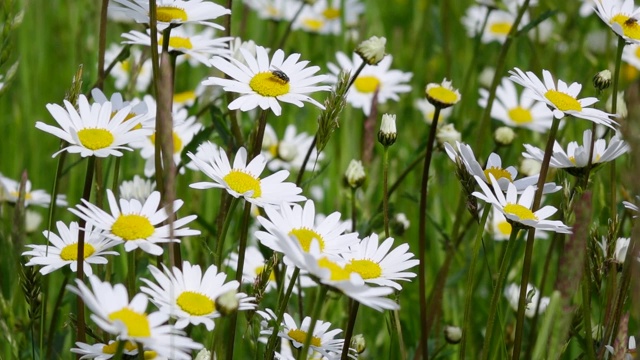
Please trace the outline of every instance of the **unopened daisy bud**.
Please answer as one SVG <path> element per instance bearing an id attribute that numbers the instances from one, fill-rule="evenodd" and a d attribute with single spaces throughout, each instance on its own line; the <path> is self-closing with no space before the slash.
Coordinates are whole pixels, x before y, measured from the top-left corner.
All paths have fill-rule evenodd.
<path id="1" fill-rule="evenodd" d="M 610 86 L 611 82 L 612 75 L 608 68 L 597 73 L 593 78 L 593 84 L 595 88 L 599 91 L 602 91 L 606 89 Z"/>
<path id="2" fill-rule="evenodd" d="M 510 145 L 513 141 L 515 137 L 515 133 L 514 132 L 510 127 L 504 126 L 496 129 L 494 133 L 494 139 L 497 144 L 505 146 Z"/>
<path id="3" fill-rule="evenodd" d="M 386 147 L 394 144 L 396 140 L 397 136 L 396 125 L 396 114 L 384 114 L 382 118 L 381 126 L 378 135 L 378 139 L 380 143 Z"/>
<path id="4" fill-rule="evenodd" d="M 444 330 L 444 334 L 446 341 L 450 344 L 458 344 L 461 340 L 462 336 L 462 332 L 461 328 L 454 326 L 445 326 Z"/>
<path id="5" fill-rule="evenodd" d="M 38 230 L 40 225 L 42 221 L 42 216 L 38 213 L 27 209 L 25 213 L 25 231 L 28 233 L 32 233 Z"/>
<path id="6" fill-rule="evenodd" d="M 364 182 L 366 178 L 366 175 L 361 161 L 353 159 L 350 163 L 346 171 L 345 176 L 346 183 L 352 188 L 357 188 L 361 186 Z"/>
<path id="7" fill-rule="evenodd" d="M 524 175 L 525 176 L 530 176 L 535 175 L 540 173 L 541 167 L 541 163 L 533 159 L 524 158 L 520 163 L 519 169 L 520 173 Z"/>
<path id="8" fill-rule="evenodd" d="M 441 84 L 431 83 L 426 86 L 425 93 L 427 100 L 435 106 L 443 109 L 451 106 L 455 104 L 460 101 L 461 97 L 459 91 L 451 86 L 451 82 L 445 78 Z"/>
<path id="9" fill-rule="evenodd" d="M 404 213 L 399 213 L 395 215 L 395 216 L 392 220 L 390 225 L 394 234 L 401 236 L 408 229 L 410 225 L 410 222 L 407 217 Z"/>
<path id="10" fill-rule="evenodd" d="M 366 341 L 363 335 L 361 334 L 357 334 L 352 337 L 350 345 L 350 348 L 354 349 L 358 353 L 356 354 L 361 354 L 365 351 L 366 347 Z"/>
<path id="11" fill-rule="evenodd" d="M 355 51 L 363 60 L 366 63 L 370 65 L 376 65 L 383 59 L 386 54 L 385 53 L 386 37 L 379 37 L 373 36 L 370 38 L 360 43 L 357 47 Z"/>
<path id="12" fill-rule="evenodd" d="M 617 97 L 617 102 L 616 115 L 617 115 L 622 118 L 626 118 L 628 114 L 628 112 L 626 104 L 624 97 L 625 96 L 625 92 L 623 91 L 619 91 Z M 607 100 L 605 107 L 608 112 L 612 112 L 612 98 L 613 94 L 611 94 Z"/>
<path id="13" fill-rule="evenodd" d="M 238 309 L 239 305 L 239 301 L 237 297 L 237 293 L 234 289 L 221 295 L 217 298 L 215 302 L 216 308 L 223 316 L 229 315 L 233 313 Z"/>
<path id="14" fill-rule="evenodd" d="M 211 358 L 211 352 L 205 348 L 201 349 L 203 350 L 200 350 L 194 359 L 195 360 L 210 360 Z"/>
<path id="15" fill-rule="evenodd" d="M 445 142 L 455 146 L 456 141 L 461 141 L 461 135 L 455 128 L 453 124 L 448 124 L 441 127 L 437 129 L 436 138 L 439 145 L 443 145 Z"/>

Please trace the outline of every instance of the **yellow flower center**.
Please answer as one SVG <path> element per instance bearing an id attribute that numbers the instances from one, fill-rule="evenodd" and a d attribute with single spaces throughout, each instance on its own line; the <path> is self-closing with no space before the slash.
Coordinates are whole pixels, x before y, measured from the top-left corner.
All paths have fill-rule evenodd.
<path id="1" fill-rule="evenodd" d="M 255 268 L 255 273 L 256 271 L 257 276 L 260 276 L 263 272 L 266 266 L 262 265 Z M 269 281 L 276 281 L 274 271 L 271 271 L 269 275 Z"/>
<path id="2" fill-rule="evenodd" d="M 11 190 L 10 195 L 16 198 L 20 197 L 19 196 L 19 192 L 17 191 L 12 191 Z M 31 200 L 32 198 L 32 197 L 31 193 L 25 193 L 24 196 L 25 200 Z"/>
<path id="3" fill-rule="evenodd" d="M 102 349 L 102 352 L 106 354 L 115 354 L 117 350 L 119 343 L 118 341 L 115 341 L 108 345 L 104 345 Z M 135 343 L 128 341 L 126 341 L 124 346 L 125 350 L 130 352 L 135 350 L 137 349 L 137 345 Z"/>
<path id="4" fill-rule="evenodd" d="M 176 93 L 173 98 L 174 103 L 184 103 L 190 101 L 195 100 L 196 96 L 195 91 L 186 91 L 184 92 Z"/>
<path id="5" fill-rule="evenodd" d="M 171 36 L 169 40 L 169 46 L 173 48 L 174 49 L 192 49 L 193 47 L 190 38 L 187 37 Z M 163 38 L 161 35 L 158 39 L 158 43 L 161 44 L 163 43 Z"/>
<path id="6" fill-rule="evenodd" d="M 124 60 L 119 64 L 121 64 L 121 68 L 126 72 L 129 72 L 131 68 L 131 65 L 129 60 Z"/>
<path id="7" fill-rule="evenodd" d="M 529 209 L 519 204 L 508 203 L 503 209 L 505 213 L 517 216 L 521 220 L 533 220 L 538 221 L 538 219 L 533 212 Z"/>
<path id="8" fill-rule="evenodd" d="M 340 9 L 336 8 L 328 8 L 322 12 L 323 16 L 328 20 L 332 20 L 337 19 L 340 17 Z"/>
<path id="9" fill-rule="evenodd" d="M 350 279 L 351 272 L 342 267 L 338 264 L 332 261 L 325 257 L 322 258 L 317 261 L 319 267 L 329 269 L 331 274 L 330 280 L 337 281 L 346 280 Z"/>
<path id="10" fill-rule="evenodd" d="M 454 104 L 459 100 L 458 96 L 455 92 L 442 86 L 432 87 L 432 88 L 428 89 L 426 95 L 432 99 L 440 103 L 445 104 Z"/>
<path id="11" fill-rule="evenodd" d="M 512 226 L 507 221 L 503 221 L 499 223 L 498 223 L 496 227 L 499 232 L 503 235 L 510 235 L 512 230 Z"/>
<path id="12" fill-rule="evenodd" d="M 376 77 L 371 75 L 363 75 L 355 79 L 354 85 L 358 92 L 363 93 L 372 93 L 376 91 L 380 84 L 380 80 Z"/>
<path id="13" fill-rule="evenodd" d="M 72 261 L 77 260 L 78 244 L 74 243 L 66 246 L 61 250 L 60 256 L 62 260 L 68 261 Z M 92 255 L 95 251 L 95 249 L 90 243 L 84 243 L 84 259 L 86 259 Z"/>
<path id="14" fill-rule="evenodd" d="M 93 128 L 86 128 L 78 131 L 77 135 L 81 144 L 86 148 L 92 150 L 97 150 L 109 147 L 113 143 L 114 139 L 113 134 L 109 131 L 105 129 Z"/>
<path id="15" fill-rule="evenodd" d="M 270 70 L 266 72 L 262 72 L 255 75 L 254 76 L 249 83 L 250 88 L 260 95 L 267 97 L 275 97 L 283 95 L 288 94 L 290 90 L 290 86 L 289 82 L 282 79 L 274 75 Z"/>
<path id="16" fill-rule="evenodd" d="M 223 179 L 230 188 L 234 191 L 240 194 L 244 194 L 249 191 L 253 191 L 252 198 L 259 198 L 261 195 L 261 188 L 260 179 L 256 178 L 251 175 L 240 170 L 232 169 Z"/>
<path id="17" fill-rule="evenodd" d="M 133 118 L 138 115 L 138 114 L 131 112 L 129 112 L 122 121 L 123 122 L 125 122 Z M 112 111 L 111 116 L 111 120 L 116 115 L 118 111 Z"/>
<path id="18" fill-rule="evenodd" d="M 610 19 L 611 23 L 618 23 L 622 27 L 623 33 L 626 36 L 633 39 L 640 40 L 640 24 L 638 24 L 638 21 L 626 15 L 622 14 L 617 14 Z"/>
<path id="19" fill-rule="evenodd" d="M 491 167 L 484 170 L 484 172 L 485 176 L 490 185 L 492 183 L 491 182 L 489 174 L 493 175 L 493 177 L 497 180 L 502 179 L 500 178 L 505 178 L 511 182 L 513 181 L 510 173 L 504 169 L 497 167 Z"/>
<path id="20" fill-rule="evenodd" d="M 177 305 L 184 311 L 194 316 L 201 316 L 205 315 L 210 314 L 215 311 L 215 303 L 208 297 L 202 294 L 196 292 L 190 291 L 183 291 L 178 297 L 176 301 Z"/>
<path id="21" fill-rule="evenodd" d="M 126 307 L 120 310 L 113 312 L 108 315 L 108 320 L 114 321 L 118 320 L 122 322 L 127 328 L 127 335 L 130 337 L 149 337 L 151 333 L 150 325 L 146 314 L 136 312 Z"/>
<path id="22" fill-rule="evenodd" d="M 515 106 L 517 107 L 511 108 L 508 112 L 509 118 L 514 122 L 518 124 L 532 123 L 533 119 L 532 114 L 530 110 L 519 106 Z"/>
<path id="23" fill-rule="evenodd" d="M 145 216 L 134 214 L 129 214 L 127 215 L 120 215 L 111 227 L 111 232 L 115 235 L 126 241 L 142 239 L 146 239 L 155 233 L 155 227 L 150 223 L 149 219 Z"/>
<path id="24" fill-rule="evenodd" d="M 266 9 L 268 14 L 274 17 L 280 14 L 280 11 L 276 8 L 273 6 L 269 5 L 268 4 Z"/>
<path id="25" fill-rule="evenodd" d="M 145 360 L 152 360 L 157 358 L 158 356 L 157 352 L 150 350 L 145 350 L 143 356 Z"/>
<path id="26" fill-rule="evenodd" d="M 374 279 L 379 278 L 382 274 L 382 270 L 379 264 L 371 260 L 365 259 L 360 260 L 352 260 L 345 266 L 345 270 L 356 273 L 360 274 L 363 279 Z"/>
<path id="27" fill-rule="evenodd" d="M 307 337 L 308 332 L 298 329 L 292 329 L 287 333 L 289 337 L 298 342 L 304 344 Z M 317 347 L 321 347 L 321 339 L 315 336 L 312 336 L 311 345 Z"/>
<path id="28" fill-rule="evenodd" d="M 289 233 L 290 236 L 295 236 L 299 242 L 302 248 L 305 252 L 309 252 L 312 240 L 315 239 L 318 241 L 319 245 L 321 251 L 323 251 L 325 245 L 322 236 L 316 232 L 314 230 L 302 227 L 303 228 L 298 228 L 292 229 Z"/>
<path id="29" fill-rule="evenodd" d="M 177 133 L 173 132 L 172 134 L 173 140 L 174 153 L 180 153 L 182 150 L 183 144 L 181 139 Z M 155 144 L 156 138 L 156 133 L 155 133 L 150 136 L 151 143 Z"/>
<path id="30" fill-rule="evenodd" d="M 494 34 L 499 35 L 506 36 L 510 32 L 512 25 L 511 23 L 507 22 L 496 22 L 489 25 L 489 31 Z"/>
<path id="31" fill-rule="evenodd" d="M 569 111 L 582 111 L 582 107 L 577 99 L 565 93 L 560 92 L 555 90 L 548 90 L 544 95 L 548 100 L 554 104 L 557 109 L 564 112 Z"/>
<path id="32" fill-rule="evenodd" d="M 175 20 L 182 22 L 187 21 L 188 17 L 186 11 L 180 8 L 172 6 L 157 6 L 156 8 L 157 22 L 165 22 L 169 23 Z"/>
<path id="33" fill-rule="evenodd" d="M 306 18 L 302 20 L 302 22 L 306 28 L 312 31 L 317 31 L 321 30 L 324 25 L 324 21 L 320 19 L 314 18 Z"/>

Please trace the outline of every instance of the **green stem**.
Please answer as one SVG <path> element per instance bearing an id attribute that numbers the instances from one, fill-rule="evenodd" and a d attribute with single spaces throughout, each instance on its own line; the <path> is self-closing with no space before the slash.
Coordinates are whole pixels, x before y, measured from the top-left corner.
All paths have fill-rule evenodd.
<path id="1" fill-rule="evenodd" d="M 295 267 L 285 294 L 279 301 L 279 306 L 277 310 L 276 320 L 274 324 L 273 332 L 270 336 L 268 342 L 265 352 L 264 357 L 265 360 L 272 360 L 274 357 L 274 353 L 278 336 L 279 327 L 283 319 L 284 313 L 288 304 L 288 301 L 293 291 L 296 282 L 299 276 L 300 270 L 299 268 Z"/>
<path id="2" fill-rule="evenodd" d="M 283 49 L 284 44 L 285 44 L 287 39 L 291 32 L 294 21 L 295 22 L 302 12 L 307 2 L 303 1 L 291 20 L 288 24 L 284 34 L 278 43 L 276 49 Z"/>
<path id="3" fill-rule="evenodd" d="M 516 329 L 512 359 L 519 359 L 521 349 L 524 323 L 524 316 L 526 304 L 526 292 L 529 281 L 532 261 L 533 245 L 535 238 L 535 228 L 529 229 L 525 250 L 525 254 L 520 288 L 519 302 L 517 316 Z M 531 209 L 534 213 L 540 206 L 544 184 L 547 176 L 553 147 L 559 126 L 560 119 L 554 117 L 552 125 L 549 134 L 542 163 L 536 191 Z"/>
<path id="4" fill-rule="evenodd" d="M 582 306 L 584 330 L 584 336 L 586 343 L 586 358 L 590 360 L 595 360 L 596 358 L 592 333 L 592 329 L 591 318 L 592 314 L 591 309 L 591 290 L 590 286 L 591 276 L 590 262 L 588 254 L 586 255 L 584 263 L 585 269 L 582 278 Z M 587 252 L 589 248 L 587 245 Z"/>
<path id="5" fill-rule="evenodd" d="M 347 87 L 347 91 L 353 84 L 361 72 L 367 64 L 363 60 L 363 62 L 356 71 L 351 78 Z"/>
<path id="6" fill-rule="evenodd" d="M 436 106 L 427 143 L 427 147 L 422 176 L 421 191 L 419 213 L 419 251 L 418 255 L 419 259 L 419 274 L 418 272 L 419 283 L 420 319 L 421 337 L 420 342 L 424 344 L 422 347 L 422 356 L 423 360 L 428 360 L 428 340 L 429 330 L 427 324 L 427 310 L 426 287 L 426 210 L 428 190 L 427 188 L 429 176 L 430 165 L 433 152 L 433 148 L 437 131 L 437 126 L 440 114 L 441 108 Z"/>
<path id="7" fill-rule="evenodd" d="M 218 242 L 216 248 L 215 259 L 215 263 L 220 270 L 222 267 L 222 255 L 224 248 L 224 244 L 230 223 L 233 217 L 231 216 L 236 207 L 239 202 L 239 200 L 235 197 L 231 199 L 231 204 L 228 211 L 221 231 L 219 235 Z"/>
<path id="8" fill-rule="evenodd" d="M 389 224 L 389 207 L 388 184 L 388 146 L 384 146 L 383 157 L 383 208 L 384 226 L 385 236 L 386 238 L 390 237 Z"/>
<path id="9" fill-rule="evenodd" d="M 84 188 L 82 198 L 86 201 L 90 201 L 91 192 L 93 180 L 93 176 L 95 169 L 95 157 L 91 155 L 88 159 Z M 81 231 L 78 236 L 77 257 L 77 271 L 76 276 L 79 281 L 84 281 L 84 256 L 85 232 Z M 82 299 L 79 295 L 77 298 L 77 332 L 76 341 L 85 342 L 85 331 L 84 304 Z M 80 219 L 79 224 L 79 228 L 84 228 L 86 223 L 85 219 Z"/>
<path id="10" fill-rule="evenodd" d="M 101 6 L 100 19 L 99 37 L 98 60 L 98 79 L 95 87 L 102 90 L 104 81 L 106 77 L 105 68 L 104 69 L 105 60 L 106 38 L 107 23 L 108 19 L 107 16 L 109 0 L 102 0 Z"/>
<path id="11" fill-rule="evenodd" d="M 352 227 L 351 231 L 356 233 L 357 225 L 357 211 L 356 194 L 357 188 L 352 188 L 351 195 L 351 213 Z"/>
<path id="12" fill-rule="evenodd" d="M 515 244 L 519 230 L 514 224 L 512 224 L 513 228 L 509 238 L 505 252 L 503 256 L 496 284 L 493 291 L 489 311 L 489 316 L 486 328 L 486 333 L 482 353 L 482 359 L 485 360 L 489 358 L 491 348 L 492 338 L 494 332 L 495 322 L 498 311 L 498 306 L 502 297 L 504 282 L 506 278 L 515 248 Z M 464 331 L 468 331 L 468 329 L 464 329 Z"/>
<path id="13" fill-rule="evenodd" d="M 138 359 L 143 360 L 145 359 L 144 352 L 144 345 L 142 343 L 138 343 L 137 345 L 138 349 Z"/>
<path id="14" fill-rule="evenodd" d="M 351 299 L 351 310 L 350 310 L 348 323 L 345 335 L 341 357 L 341 360 L 348 360 L 349 350 L 352 337 L 359 307 L 359 302 Z"/>
<path id="15" fill-rule="evenodd" d="M 121 340 L 117 340 L 118 344 L 117 345 L 116 351 L 113 357 L 114 359 L 119 360 L 123 358 L 126 341 Z"/>
<path id="16" fill-rule="evenodd" d="M 314 302 L 314 307 L 312 311 L 311 320 L 308 328 L 306 331 L 306 336 L 305 341 L 301 350 L 298 354 L 298 360 L 307 359 L 307 355 L 311 342 L 316 324 L 318 318 L 323 305 L 324 305 L 324 299 L 328 291 L 328 287 L 322 284 L 317 290 L 317 294 L 316 298 Z"/>
<path id="17" fill-rule="evenodd" d="M 460 345 L 460 360 L 465 358 L 465 346 L 468 335 L 471 331 L 471 312 L 473 295 L 474 281 L 476 274 L 475 269 L 482 242 L 482 237 L 487 219 L 492 207 L 491 205 L 487 204 L 483 212 L 475 238 L 473 252 L 467 280 L 467 288 L 465 294 L 465 307 L 463 321 L 463 330 L 462 339 Z"/>
<path id="18" fill-rule="evenodd" d="M 136 253 L 135 249 L 127 254 L 128 267 L 127 272 L 127 288 L 129 296 L 133 296 L 136 292 L 135 282 L 136 278 L 136 263 L 135 259 Z"/>

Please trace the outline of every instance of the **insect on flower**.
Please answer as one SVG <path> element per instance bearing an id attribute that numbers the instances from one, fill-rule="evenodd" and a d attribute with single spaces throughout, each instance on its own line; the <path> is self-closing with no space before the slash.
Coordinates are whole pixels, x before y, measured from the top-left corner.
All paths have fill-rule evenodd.
<path id="1" fill-rule="evenodd" d="M 630 26 L 634 25 L 634 24 L 638 23 L 638 19 L 637 19 L 633 17 L 629 17 L 625 22 L 625 25 Z"/>
<path id="2" fill-rule="evenodd" d="M 281 81 L 285 84 L 289 82 L 290 80 L 286 73 L 280 69 L 274 66 L 271 66 L 275 69 L 273 70 L 271 70 L 272 75 Z"/>

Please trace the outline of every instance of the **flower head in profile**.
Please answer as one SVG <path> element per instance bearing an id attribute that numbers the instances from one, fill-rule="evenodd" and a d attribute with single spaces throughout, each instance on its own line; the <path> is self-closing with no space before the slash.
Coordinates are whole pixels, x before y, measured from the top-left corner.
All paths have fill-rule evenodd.
<path id="1" fill-rule="evenodd" d="M 125 250 L 130 251 L 140 248 L 149 254 L 156 255 L 163 254 L 163 249 L 157 243 L 179 242 L 178 237 L 199 235 L 201 231 L 191 229 L 183 226 L 196 219 L 196 214 L 177 219 L 173 223 L 173 238 L 170 237 L 170 224 L 161 225 L 170 217 L 166 208 L 160 208 L 160 193 L 154 190 L 143 204 L 136 199 L 126 200 L 122 199 L 118 202 L 111 190 L 107 190 L 107 196 L 111 214 L 82 198 L 82 204 L 68 210 L 86 221 L 92 221 L 95 227 L 104 231 L 104 235 L 113 239 L 124 241 Z M 175 214 L 185 203 L 181 200 L 175 200 L 172 209 Z"/>
<path id="2" fill-rule="evenodd" d="M 579 145 L 577 141 L 569 142 L 566 152 L 557 141 L 554 144 L 549 166 L 556 168 L 560 168 L 575 176 L 583 175 L 589 163 L 589 155 L 591 150 L 592 138 L 592 132 L 590 128 L 583 132 L 583 144 Z M 592 170 L 598 168 L 605 163 L 614 160 L 628 151 L 630 146 L 617 135 L 610 139 L 608 145 L 606 139 L 598 139 L 593 144 L 593 151 L 591 161 Z M 544 151 L 529 144 L 525 144 L 526 151 L 522 155 L 527 158 L 542 162 L 544 155 Z"/>
<path id="3" fill-rule="evenodd" d="M 406 83 L 411 80 L 413 74 L 409 72 L 405 72 L 391 69 L 393 58 L 391 55 L 387 55 L 376 65 L 365 65 L 347 94 L 347 102 L 355 108 L 361 108 L 366 116 L 370 115 L 372 103 L 376 94 L 377 104 L 384 104 L 389 100 L 399 101 L 399 94 L 411 91 L 411 86 Z M 349 72 L 353 74 L 363 63 L 362 58 L 354 52 L 350 60 L 344 52 L 337 52 L 336 55 L 337 64 L 329 63 L 327 65 L 331 73 L 329 77 L 329 82 L 333 84 L 337 83 L 339 75 L 341 71 Z"/>
<path id="4" fill-rule="evenodd" d="M 484 229 L 492 236 L 495 241 L 504 241 L 509 240 L 513 228 L 510 222 L 498 208 L 492 207 L 489 219 Z M 535 234 L 535 239 L 544 239 L 548 238 L 548 232 L 541 230 L 537 230 Z"/>
<path id="5" fill-rule="evenodd" d="M 517 11 L 516 6 L 508 6 L 510 9 L 496 9 L 490 10 L 485 6 L 474 5 L 468 8 L 462 20 L 462 22 L 466 29 L 468 37 L 474 37 L 481 32 L 480 38 L 483 43 L 498 42 L 502 43 L 506 40 L 517 17 Z M 518 28 L 522 28 L 525 24 L 529 23 L 529 17 L 527 12 L 525 12 Z M 506 3 L 515 5 L 515 1 L 507 1 Z"/>
<path id="6" fill-rule="evenodd" d="M 70 352 L 77 354 L 82 355 L 81 359 L 88 359 L 107 360 L 114 357 L 120 344 L 119 341 L 110 340 L 108 344 L 100 343 L 89 344 L 81 342 L 76 342 L 76 348 L 71 348 Z M 134 342 L 126 341 L 123 350 L 123 354 L 130 356 L 136 356 L 138 353 L 138 347 Z"/>
<path id="7" fill-rule="evenodd" d="M 318 91 L 329 91 L 329 86 L 317 85 L 325 79 L 325 75 L 313 75 L 321 69 L 317 66 L 306 67 L 309 61 L 299 61 L 300 54 L 292 54 L 285 58 L 284 52 L 279 49 L 274 53 L 270 60 L 265 47 L 257 46 L 255 56 L 245 49 L 239 48 L 247 65 L 235 59 L 225 59 L 216 55 L 211 61 L 211 65 L 229 76 L 230 78 L 211 77 L 204 81 L 203 85 L 213 85 L 222 86 L 225 91 L 238 93 L 241 95 L 229 104 L 229 110 L 249 111 L 259 106 L 262 110 L 271 109 L 276 116 L 280 116 L 282 111 L 280 102 L 290 103 L 299 107 L 303 107 L 303 102 L 308 102 L 324 110 L 323 105 L 309 96 L 308 94 Z"/>
<path id="8" fill-rule="evenodd" d="M 279 21 L 291 21 L 300 5 L 296 0 L 245 0 L 243 3 L 256 12 L 261 19 L 265 19 Z"/>
<path id="9" fill-rule="evenodd" d="M 305 6 L 302 11 L 296 19 L 292 26 L 293 29 L 299 29 L 313 33 L 338 35 L 343 32 L 342 25 L 342 20 L 344 17 L 344 24 L 348 27 L 355 26 L 359 17 L 364 11 L 365 7 L 361 0 L 316 0 L 309 6 Z M 299 3 L 292 6 L 295 9 L 299 7 Z"/>
<path id="10" fill-rule="evenodd" d="M 518 68 L 513 69 L 508 72 L 512 75 L 508 78 L 514 82 L 531 90 L 531 97 L 536 100 L 544 103 L 552 110 L 555 117 L 560 119 L 568 115 L 587 120 L 613 128 L 617 123 L 611 119 L 613 115 L 600 110 L 588 107 L 599 101 L 594 97 L 579 99 L 577 97 L 582 87 L 579 83 L 575 82 L 570 85 L 561 80 L 557 80 L 557 87 L 550 72 L 543 69 L 543 77 L 544 83 L 532 72 L 524 72 Z"/>
<path id="11" fill-rule="evenodd" d="M 532 318 L 536 315 L 536 308 L 540 302 L 537 313 L 542 314 L 546 309 L 550 302 L 550 297 L 540 297 L 539 290 L 532 285 L 528 283 L 526 295 L 525 317 Z M 521 287 L 517 284 L 512 283 L 504 289 L 504 295 L 513 309 L 517 311 L 519 303 L 520 293 Z"/>
<path id="12" fill-rule="evenodd" d="M 221 188 L 226 189 L 229 194 L 237 198 L 242 197 L 247 201 L 260 207 L 268 205 L 279 205 L 283 203 L 291 203 L 305 200 L 304 196 L 298 195 L 303 191 L 293 183 L 284 181 L 289 175 L 288 171 L 282 170 L 264 178 L 259 178 L 266 165 L 266 161 L 262 155 L 258 155 L 247 164 L 247 152 L 245 148 L 241 147 L 236 154 L 232 167 L 224 151 L 220 151 L 211 155 L 209 159 L 203 160 L 190 153 L 187 154 L 200 171 L 213 180 L 213 182 L 199 182 L 191 184 L 190 187 L 198 189 Z"/>
<path id="13" fill-rule="evenodd" d="M 519 95 L 513 82 L 504 77 L 501 83 L 496 90 L 496 98 L 491 109 L 491 117 L 502 122 L 507 125 L 513 127 L 520 127 L 543 133 L 550 129 L 552 124 L 553 114 L 544 103 L 534 100 L 530 89 L 525 88 L 521 95 Z M 480 98 L 478 102 L 481 107 L 486 108 L 489 96 L 489 92 L 485 89 L 480 89 Z"/>
<path id="14" fill-rule="evenodd" d="M 24 205 L 26 207 L 32 205 L 44 207 L 48 207 L 51 202 L 51 196 L 44 190 L 39 189 L 37 190 L 33 190 L 31 181 L 27 180 L 25 183 Z M 5 201 L 12 203 L 16 203 L 18 201 L 20 190 L 20 182 L 14 180 L 3 176 L 0 173 L 0 202 Z M 65 195 L 58 195 L 56 201 L 56 206 L 66 206 L 67 204 Z"/>
<path id="15" fill-rule="evenodd" d="M 25 245 L 32 249 L 24 252 L 22 256 L 31 256 L 26 266 L 38 265 L 43 266 L 40 270 L 41 274 L 45 275 L 68 265 L 73 272 L 77 272 L 77 263 L 78 243 L 80 231 L 84 232 L 84 257 L 83 265 L 84 273 L 88 275 L 92 274 L 91 264 L 106 264 L 107 260 L 103 255 L 118 255 L 118 252 L 108 250 L 123 242 L 103 236 L 99 230 L 93 228 L 91 222 L 87 223 L 84 229 L 80 230 L 77 222 L 71 222 L 68 227 L 62 220 L 56 223 L 58 234 L 46 230 L 42 233 L 49 241 L 51 245 Z"/>
<path id="16" fill-rule="evenodd" d="M 619 36 L 629 43 L 640 43 L 640 24 L 638 24 L 638 16 L 640 16 L 640 8 L 636 8 L 633 0 L 595 0 L 595 12 L 601 19 L 606 24 Z"/>
<path id="17" fill-rule="evenodd" d="M 120 193 L 120 198 L 127 200 L 135 199 L 142 203 L 146 201 L 146 200 L 155 189 L 156 185 L 155 182 L 150 179 L 145 179 L 139 176 L 140 175 L 135 175 L 133 179 L 129 181 L 123 181 L 119 187 Z"/>
<path id="18" fill-rule="evenodd" d="M 160 31 L 165 29 L 173 24 L 176 25 L 191 23 L 214 27 L 223 30 L 223 27 L 210 21 L 224 15 L 229 15 L 232 11 L 210 1 L 198 0 L 182 1 L 184 0 L 158 0 L 156 5 L 157 27 Z M 109 7 L 111 11 L 123 14 L 133 19 L 139 23 L 150 24 L 150 5 L 148 0 L 113 0 Z"/>
<path id="19" fill-rule="evenodd" d="M 291 124 L 287 125 L 283 136 L 279 140 L 276 132 L 270 124 L 266 124 L 262 149 L 262 153 L 267 161 L 267 167 L 272 171 L 276 171 L 281 169 L 290 170 L 299 170 L 303 164 L 308 150 L 312 145 L 314 137 L 305 132 L 298 132 L 295 125 Z M 312 171 L 318 167 L 318 162 L 324 159 L 324 153 L 319 153 L 314 145 L 310 156 L 306 164 L 306 171 Z"/>
<path id="20" fill-rule="evenodd" d="M 124 285 L 120 284 L 113 286 L 108 282 L 102 282 L 96 275 L 91 275 L 89 279 L 91 289 L 80 280 L 76 279 L 76 286 L 67 285 L 67 289 L 81 297 L 85 304 L 92 312 L 91 318 L 101 329 L 110 334 L 116 335 L 118 340 L 123 341 L 128 340 L 143 344 L 145 348 L 154 351 L 157 355 L 178 360 L 191 360 L 190 352 L 195 349 L 201 349 L 202 345 L 185 336 L 172 325 L 166 323 L 170 316 L 158 311 L 147 314 L 148 297 L 140 292 L 129 301 L 128 292 Z"/>
<path id="21" fill-rule="evenodd" d="M 80 95 L 78 99 L 78 110 L 68 101 L 64 101 L 65 107 L 55 104 L 48 104 L 47 108 L 60 128 L 40 122 L 36 122 L 36 128 L 56 136 L 70 144 L 70 145 L 55 153 L 54 157 L 65 150 L 71 153 L 79 153 L 82 157 L 93 156 L 99 157 L 122 156 L 121 150 L 131 150 L 127 145 L 149 134 L 149 129 L 134 129 L 143 119 L 143 115 L 139 115 L 132 118 L 128 118 L 132 106 L 125 106 L 114 114 L 112 112 L 112 105 L 109 101 L 102 104 L 94 103 L 90 105 L 86 96 Z"/>
<path id="22" fill-rule="evenodd" d="M 454 105 L 461 100 L 461 95 L 457 89 L 453 88 L 452 83 L 445 78 L 441 84 L 431 83 L 426 86 L 425 93 L 427 100 L 437 108 L 443 109 Z"/>
<path id="23" fill-rule="evenodd" d="M 483 192 L 474 192 L 473 195 L 482 200 L 494 206 L 509 220 L 512 225 L 517 225 L 522 228 L 532 228 L 551 231 L 561 233 L 571 233 L 571 228 L 559 221 L 548 220 L 546 219 L 558 210 L 552 206 L 545 206 L 533 212 L 531 208 L 536 190 L 534 186 L 528 186 L 519 197 L 514 183 L 509 183 L 506 195 L 504 194 L 493 175 L 489 174 L 492 186 L 491 189 L 480 177 L 476 176 L 475 177 Z"/>
<path id="24" fill-rule="evenodd" d="M 236 291 L 240 284 L 235 280 L 225 283 L 226 274 L 218 271 L 215 265 L 208 267 L 204 273 L 199 265 L 192 265 L 185 260 L 182 265 L 182 270 L 176 267 L 170 269 L 163 265 L 163 271 L 153 265 L 148 267 L 156 282 L 143 278 L 142 280 L 147 286 L 141 287 L 141 291 L 150 296 L 152 302 L 164 313 L 177 319 L 175 327 L 181 330 L 190 324 L 196 325 L 203 324 L 211 332 L 214 328 L 213 319 L 222 316 L 216 307 L 216 299 L 220 296 L 231 291 Z M 239 310 L 246 310 L 255 308 L 255 304 L 251 303 L 254 298 L 249 298 L 243 293 L 236 293 L 236 297 L 239 301 Z"/>

